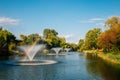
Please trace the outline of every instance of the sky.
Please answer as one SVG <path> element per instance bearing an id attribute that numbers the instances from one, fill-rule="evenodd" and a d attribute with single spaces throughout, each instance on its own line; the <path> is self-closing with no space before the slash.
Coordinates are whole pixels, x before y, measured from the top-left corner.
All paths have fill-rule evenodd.
<path id="1" fill-rule="evenodd" d="M 85 35 L 88 31 L 89 30 L 96 28 L 102 28 L 100 29 L 104 30 L 104 24 L 107 19 L 113 16 L 120 16 L 120 0 L 0 0 L 0 26 L 1 26 L 5 29 L 9 30 L 11 32 L 19 39 L 19 35 L 22 34 L 28 35 L 33 33 L 37 33 L 41 35 L 42 35 L 44 29 L 48 28 L 51 29 L 55 29 L 59 34 L 58 36 L 66 38 L 67 42 L 74 43 L 78 43 L 79 40 L 85 38 Z"/>

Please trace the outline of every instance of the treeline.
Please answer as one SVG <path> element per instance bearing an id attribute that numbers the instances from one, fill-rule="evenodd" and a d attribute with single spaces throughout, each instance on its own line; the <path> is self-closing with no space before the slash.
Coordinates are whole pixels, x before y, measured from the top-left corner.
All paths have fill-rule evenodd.
<path id="1" fill-rule="evenodd" d="M 112 17 L 106 21 L 104 27 L 105 25 L 106 30 L 102 32 L 100 28 L 95 28 L 91 30 L 88 31 L 85 37 L 85 39 L 80 39 L 78 45 L 79 48 L 78 51 L 89 50 L 93 50 L 95 49 L 100 50 L 106 52 L 119 53 L 120 49 L 120 18 L 118 17 Z"/>
<path id="2" fill-rule="evenodd" d="M 106 29 L 107 30 L 103 31 L 99 28 L 95 28 L 91 30 L 89 30 L 86 34 L 85 39 L 80 39 L 78 44 L 70 43 L 66 42 L 66 39 L 64 37 L 60 37 L 58 36 L 58 32 L 53 29 L 44 29 L 43 34 L 43 36 L 39 35 L 38 33 L 34 34 L 24 35 L 26 34 L 21 34 L 20 36 L 21 40 L 17 40 L 15 36 L 10 32 L 7 30 L 3 30 L 5 29 L 0 28 L 0 55 L 3 55 L 7 53 L 7 55 L 11 53 L 9 52 L 14 52 L 14 51 L 16 47 L 16 46 L 21 45 L 30 45 L 35 43 L 38 44 L 46 44 L 47 48 L 50 49 L 54 47 L 70 48 L 74 51 L 78 51 L 91 50 L 95 50 L 95 49 L 104 51 L 105 52 L 111 52 L 118 53 L 120 50 L 120 18 L 118 17 L 112 17 L 106 21 L 105 24 Z"/>
<path id="3" fill-rule="evenodd" d="M 24 45 L 31 45 L 35 43 L 36 44 L 45 44 L 47 49 L 50 49 L 54 47 L 70 48 L 72 49 L 70 50 L 76 51 L 77 49 L 77 44 L 71 43 L 67 43 L 65 38 L 63 37 L 58 37 L 58 32 L 53 29 L 44 29 L 43 34 L 43 36 L 39 35 L 38 33 L 26 35 L 25 34 L 21 34 L 20 37 L 22 39 L 18 40 L 17 40 L 15 36 L 10 32 L 7 30 L 3 30 L 5 29 L 0 28 L 0 55 L 5 55 L 3 54 L 8 55 L 9 55 L 13 53 L 16 53 L 15 50 L 17 46 Z"/>
<path id="4" fill-rule="evenodd" d="M 22 41 L 18 44 L 21 45 L 30 45 L 36 42 L 38 42 L 35 44 L 46 44 L 46 46 L 49 50 L 50 49 L 54 47 L 70 48 L 74 51 L 78 50 L 77 49 L 77 44 L 71 43 L 67 43 L 65 38 L 63 37 L 58 37 L 58 32 L 53 29 L 44 29 L 43 34 L 43 36 L 40 35 L 36 33 L 37 34 L 33 34 L 27 35 L 21 34 L 20 37 Z"/>

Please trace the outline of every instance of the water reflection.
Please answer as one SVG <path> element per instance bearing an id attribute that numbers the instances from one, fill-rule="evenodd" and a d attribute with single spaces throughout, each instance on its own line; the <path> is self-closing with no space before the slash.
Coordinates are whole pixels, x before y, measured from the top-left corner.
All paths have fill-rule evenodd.
<path id="1" fill-rule="evenodd" d="M 119 78 L 120 74 L 120 69 L 115 67 L 115 65 L 112 65 L 104 61 L 97 57 L 91 56 L 93 55 L 88 54 L 86 57 L 86 58 L 88 61 L 86 65 L 87 69 L 89 73 L 90 74 L 95 77 L 97 76 L 101 76 L 104 80 L 120 80 L 120 76 Z"/>
<path id="2" fill-rule="evenodd" d="M 52 65 L 36 66 L 17 66 L 2 64 L 0 62 L 0 80 L 120 80 L 119 76 L 120 74 L 120 69 L 115 67 L 111 66 L 105 62 L 100 59 L 96 57 L 94 57 L 90 55 L 85 56 L 83 55 L 78 55 L 80 54 L 84 54 L 82 53 L 72 52 L 74 53 L 69 53 L 69 55 L 61 56 L 46 56 L 36 57 L 38 60 L 38 58 L 41 59 L 56 60 L 60 62 L 57 64 Z"/>

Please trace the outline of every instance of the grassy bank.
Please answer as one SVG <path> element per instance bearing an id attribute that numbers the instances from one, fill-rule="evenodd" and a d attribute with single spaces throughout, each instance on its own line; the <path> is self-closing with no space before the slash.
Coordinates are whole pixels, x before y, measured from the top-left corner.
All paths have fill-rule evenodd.
<path id="1" fill-rule="evenodd" d="M 96 54 L 94 53 L 96 52 L 98 57 L 99 57 L 104 60 L 112 64 L 120 64 L 120 54 L 115 54 L 108 52 L 110 53 L 106 53 L 99 51 L 97 51 L 97 53 L 96 50 L 88 50 L 84 51 L 84 52 L 92 54 Z"/>
<path id="2" fill-rule="evenodd" d="M 113 64 L 120 64 L 120 55 L 118 54 L 106 53 L 108 54 L 103 53 L 99 53 L 98 56 L 104 60 L 105 60 Z"/>

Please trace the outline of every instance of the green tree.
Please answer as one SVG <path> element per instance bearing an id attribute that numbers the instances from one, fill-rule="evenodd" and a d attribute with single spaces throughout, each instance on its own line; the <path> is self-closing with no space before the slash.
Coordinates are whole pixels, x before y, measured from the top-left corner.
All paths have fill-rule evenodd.
<path id="1" fill-rule="evenodd" d="M 14 43 L 16 39 L 14 35 L 10 32 L 6 30 L 3 30 L 1 27 L 0 32 L 0 53 L 4 52 L 2 53 L 7 52 L 9 51 L 9 47 L 11 43 Z"/>
<path id="2" fill-rule="evenodd" d="M 78 45 L 78 51 L 82 51 L 86 48 L 84 46 L 85 44 L 84 39 L 80 39 Z"/>
<path id="3" fill-rule="evenodd" d="M 27 40 L 27 44 L 32 44 L 37 41 L 37 44 L 41 38 L 39 34 L 30 34 L 29 36 L 28 34 Z"/>
<path id="4" fill-rule="evenodd" d="M 60 47 L 60 40 L 58 36 L 57 37 L 58 33 L 59 32 L 57 32 L 53 29 L 44 29 L 43 34 L 43 36 L 48 48 L 56 47 Z"/>
<path id="5" fill-rule="evenodd" d="M 66 41 L 67 40 L 63 37 L 59 37 L 60 43 L 60 47 L 65 48 L 67 48 Z"/>
<path id="6" fill-rule="evenodd" d="M 93 49 L 93 48 L 97 49 L 98 47 L 97 42 L 98 44 L 98 38 L 101 33 L 101 29 L 99 28 L 94 28 L 93 30 L 89 30 L 86 35 L 85 40 L 85 45 L 87 49 Z"/>
<path id="7" fill-rule="evenodd" d="M 23 34 L 20 35 L 20 36 L 22 40 L 21 45 L 30 44 L 30 45 L 37 41 L 37 43 L 41 43 L 42 42 L 41 37 L 40 35 L 36 33 L 37 34 L 31 34 L 27 36 Z"/>
<path id="8" fill-rule="evenodd" d="M 57 33 L 54 29 L 44 29 L 43 34 L 43 36 L 45 39 L 49 37 L 50 36 L 57 36 L 58 35 L 58 31 Z"/>
<path id="9" fill-rule="evenodd" d="M 20 37 L 22 40 L 21 44 L 24 45 L 27 43 L 27 36 L 26 36 L 23 34 L 21 34 Z"/>
<path id="10" fill-rule="evenodd" d="M 84 39 L 80 39 L 78 44 L 79 48 L 84 44 Z"/>
<path id="11" fill-rule="evenodd" d="M 69 43 L 70 48 L 74 51 L 77 51 L 78 47 L 77 44 L 73 43 Z"/>

